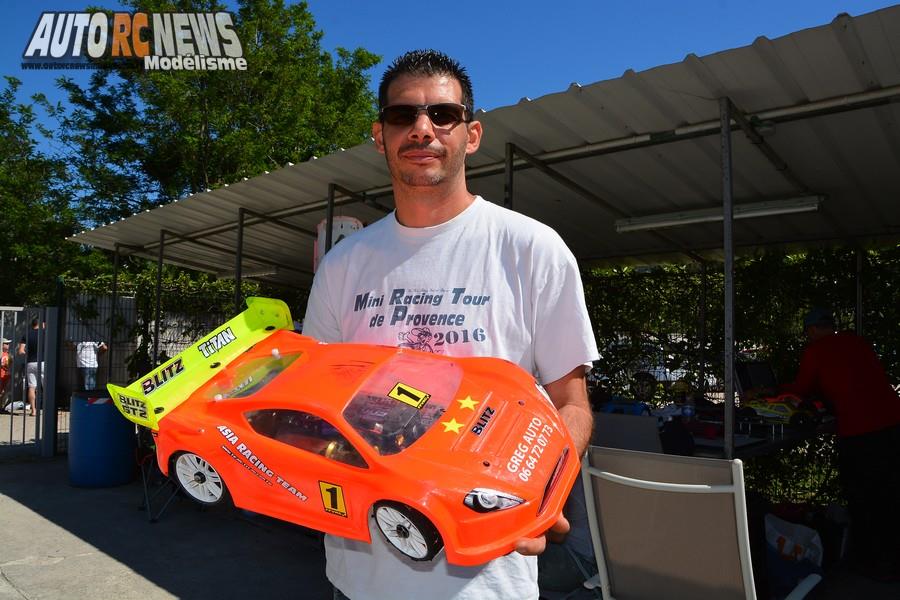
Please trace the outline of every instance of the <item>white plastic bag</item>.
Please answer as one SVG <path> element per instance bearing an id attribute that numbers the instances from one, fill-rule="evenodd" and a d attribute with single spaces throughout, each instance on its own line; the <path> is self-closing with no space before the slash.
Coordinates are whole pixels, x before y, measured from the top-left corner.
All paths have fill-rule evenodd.
<path id="1" fill-rule="evenodd" d="M 766 538 L 768 544 L 778 552 L 784 560 L 808 561 L 818 567 L 822 566 L 823 548 L 821 539 L 817 531 L 806 526 L 785 521 L 771 514 L 766 514 L 765 518 Z"/>

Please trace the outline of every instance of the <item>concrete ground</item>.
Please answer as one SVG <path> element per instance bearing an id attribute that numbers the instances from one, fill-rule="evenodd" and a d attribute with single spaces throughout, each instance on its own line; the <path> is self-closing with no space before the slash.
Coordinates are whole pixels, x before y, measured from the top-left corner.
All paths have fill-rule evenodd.
<path id="1" fill-rule="evenodd" d="M 0 463 L 0 600 L 84 599 L 112 598 L 127 600 L 254 598 L 331 600 L 331 588 L 324 576 L 324 558 L 317 536 L 308 530 L 239 511 L 201 511 L 187 500 L 178 496 L 156 524 L 149 523 L 146 512 L 138 510 L 143 494 L 139 481 L 119 487 L 99 489 L 74 488 L 68 484 L 67 460 L 63 458 Z"/>
<path id="2" fill-rule="evenodd" d="M 144 496 L 139 480 L 119 487 L 94 489 L 69 486 L 67 458 L 14 460 L 0 456 L 0 600 L 41 600 L 45 599 L 88 600 L 107 598 L 134 600 L 250 598 L 314 600 L 331 600 L 331 588 L 324 576 L 324 558 L 317 535 L 308 530 L 241 511 L 202 510 L 186 499 L 177 496 L 157 523 L 149 524 L 146 512 L 138 509 Z M 830 573 L 808 598 L 819 600 L 858 598 L 875 600 L 900 598 L 900 583 L 883 584 L 840 569 Z M 585 590 L 577 599 L 595 597 Z"/>
<path id="3" fill-rule="evenodd" d="M 31 454 L 31 448 L 25 447 L 35 443 L 37 430 L 44 422 L 41 412 L 37 417 L 28 416 L 23 409 L 0 411 L 0 461 L 12 453 L 22 454 L 21 449 Z M 61 453 L 65 452 L 70 423 L 70 412 L 61 410 L 56 413 L 56 425 L 59 441 L 57 445 Z"/>
<path id="4" fill-rule="evenodd" d="M 37 418 L 26 415 L 22 410 L 12 413 L 0 412 L 0 447 L 8 447 L 34 443 L 35 439 L 35 430 L 37 426 Z"/>

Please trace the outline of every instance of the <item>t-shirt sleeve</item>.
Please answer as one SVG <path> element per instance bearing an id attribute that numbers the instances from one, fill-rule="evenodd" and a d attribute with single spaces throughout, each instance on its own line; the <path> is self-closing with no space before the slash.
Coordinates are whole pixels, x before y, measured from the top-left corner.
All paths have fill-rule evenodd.
<path id="1" fill-rule="evenodd" d="M 551 252 L 547 265 L 536 273 L 534 301 L 534 354 L 539 380 L 543 385 L 558 380 L 579 365 L 587 365 L 599 358 L 594 333 L 586 307 L 584 291 L 579 270 L 574 256 L 559 238 L 558 248 Z"/>
<path id="2" fill-rule="evenodd" d="M 334 343 L 343 341 L 341 333 L 340 321 L 335 309 L 339 308 L 338 300 L 332 296 L 329 284 L 329 274 L 327 270 L 328 261 L 323 261 L 315 276 L 308 300 L 303 325 L 303 334 L 313 337 L 323 342 Z"/>

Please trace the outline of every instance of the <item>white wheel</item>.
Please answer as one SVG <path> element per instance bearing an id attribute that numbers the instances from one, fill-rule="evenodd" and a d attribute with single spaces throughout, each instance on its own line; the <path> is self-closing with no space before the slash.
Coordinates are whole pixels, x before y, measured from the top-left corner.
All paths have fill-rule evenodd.
<path id="1" fill-rule="evenodd" d="M 182 490 L 195 501 L 205 505 L 214 505 L 219 503 L 227 496 L 227 489 L 221 477 L 211 464 L 201 457 L 193 453 L 185 452 L 177 455 L 173 463 L 175 478 Z"/>
<path id="2" fill-rule="evenodd" d="M 432 559 L 443 546 L 440 536 L 432 524 L 421 514 L 407 506 L 396 503 L 379 503 L 375 508 L 375 518 L 379 528 L 389 543 L 402 553 L 413 560 L 420 561 Z"/>

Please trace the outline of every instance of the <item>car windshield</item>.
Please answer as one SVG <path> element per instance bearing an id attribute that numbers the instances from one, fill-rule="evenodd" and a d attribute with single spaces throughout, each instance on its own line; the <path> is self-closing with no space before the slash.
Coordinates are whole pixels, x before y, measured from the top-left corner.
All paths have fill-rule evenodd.
<path id="1" fill-rule="evenodd" d="M 343 411 L 344 419 L 381 455 L 396 454 L 407 448 L 424 435 L 443 414 L 456 394 L 462 379 L 462 370 L 458 364 L 450 361 L 424 359 L 413 355 L 398 354 L 369 378 Z"/>
<path id="2" fill-rule="evenodd" d="M 302 355 L 302 351 L 289 354 L 268 355 L 249 360 L 239 365 L 234 369 L 226 369 L 217 376 L 207 390 L 207 394 L 210 398 L 218 400 L 247 397 L 259 391 Z"/>

